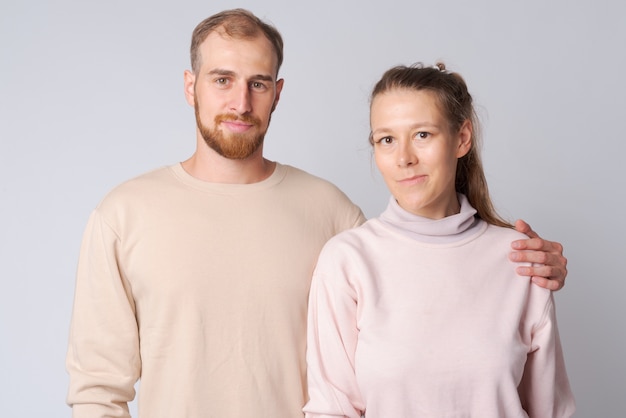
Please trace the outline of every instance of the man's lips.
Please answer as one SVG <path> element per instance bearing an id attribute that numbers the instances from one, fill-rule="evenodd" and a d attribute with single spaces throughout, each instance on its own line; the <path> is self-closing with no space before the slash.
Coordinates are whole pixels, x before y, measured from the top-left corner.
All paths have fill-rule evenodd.
<path id="1" fill-rule="evenodd" d="M 246 122 L 235 120 L 225 120 L 221 122 L 229 131 L 237 133 L 241 133 L 245 132 L 254 126 L 254 124 Z"/>

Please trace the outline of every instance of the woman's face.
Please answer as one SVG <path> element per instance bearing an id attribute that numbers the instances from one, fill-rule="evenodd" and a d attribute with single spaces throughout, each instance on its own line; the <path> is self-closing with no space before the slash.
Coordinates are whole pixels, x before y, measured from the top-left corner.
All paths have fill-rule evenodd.
<path id="1" fill-rule="evenodd" d="M 468 120 L 457 133 L 449 132 L 448 124 L 439 110 L 434 94 L 423 90 L 419 91 L 410 89 L 394 89 L 377 95 L 372 101 L 370 118 L 375 160 L 389 190 L 403 209 L 416 215 L 433 219 L 438 219 L 458 213 L 460 209 L 455 189 L 455 176 L 457 160 L 469 151 L 471 144 L 471 125 Z"/>

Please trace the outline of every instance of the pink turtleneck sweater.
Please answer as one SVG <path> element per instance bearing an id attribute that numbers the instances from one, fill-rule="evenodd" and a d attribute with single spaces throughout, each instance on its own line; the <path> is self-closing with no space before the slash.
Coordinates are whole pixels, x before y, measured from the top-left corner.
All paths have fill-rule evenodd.
<path id="1" fill-rule="evenodd" d="M 531 284 L 530 279 L 518 276 L 507 257 L 511 241 L 525 237 L 513 230 L 489 225 L 474 217 L 475 211 L 460 194 L 461 208 L 459 214 L 439 220 L 421 218 L 402 210 L 392 198 L 384 214 L 358 228 L 341 233 L 328 242 L 321 253 L 314 275 L 310 294 L 307 362 L 310 399 L 304 409 L 307 417 L 431 418 L 460 417 L 500 418 L 511 417 L 570 417 L 574 410 L 574 401 L 566 373 L 557 327 L 553 298 L 550 291 Z"/>

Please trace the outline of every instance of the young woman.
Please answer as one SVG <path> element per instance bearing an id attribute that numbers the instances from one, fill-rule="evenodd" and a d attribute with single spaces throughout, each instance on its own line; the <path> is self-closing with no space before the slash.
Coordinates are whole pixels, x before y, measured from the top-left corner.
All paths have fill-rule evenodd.
<path id="1" fill-rule="evenodd" d="M 551 292 L 517 276 L 507 256 L 511 240 L 524 238 L 495 212 L 489 196 L 479 154 L 477 124 L 472 99 L 461 76 L 447 71 L 442 63 L 434 67 L 396 67 L 387 71 L 376 85 L 371 96 L 371 138 L 376 163 L 392 195 L 388 206 L 381 216 L 331 239 L 322 251 L 313 277 L 309 306 L 308 369 L 309 401 L 304 409 L 307 417 L 355 417 L 379 418 L 456 417 L 570 417 L 575 409 L 561 350 Z"/>

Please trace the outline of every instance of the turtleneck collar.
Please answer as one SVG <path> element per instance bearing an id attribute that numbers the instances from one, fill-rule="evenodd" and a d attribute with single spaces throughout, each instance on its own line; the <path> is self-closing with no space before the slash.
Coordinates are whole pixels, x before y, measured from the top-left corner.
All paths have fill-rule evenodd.
<path id="1" fill-rule="evenodd" d="M 415 215 L 401 208 L 392 196 L 386 209 L 379 218 L 381 222 L 404 235 L 421 242 L 440 244 L 450 243 L 463 240 L 475 234 L 480 233 L 487 227 L 486 223 L 475 217 L 476 211 L 470 204 L 465 195 L 458 193 L 458 197 L 461 208 L 460 213 L 436 220 Z"/>

